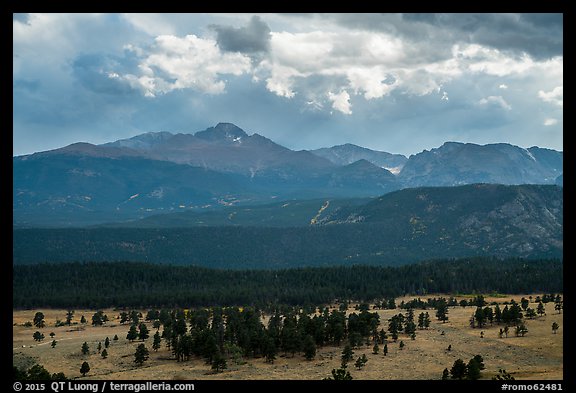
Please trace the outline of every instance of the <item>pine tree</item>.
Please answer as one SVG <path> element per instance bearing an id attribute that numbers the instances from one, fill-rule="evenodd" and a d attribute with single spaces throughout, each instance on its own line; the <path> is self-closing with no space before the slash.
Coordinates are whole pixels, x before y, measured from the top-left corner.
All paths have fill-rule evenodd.
<path id="1" fill-rule="evenodd" d="M 97 346 L 97 349 L 98 353 L 101 353 L 102 347 L 102 345 L 100 341 Z"/>
<path id="2" fill-rule="evenodd" d="M 71 325 L 71 322 L 73 318 L 74 314 L 74 310 L 68 310 L 66 316 L 66 323 L 67 325 Z"/>
<path id="3" fill-rule="evenodd" d="M 161 338 L 158 330 L 154 335 L 153 338 L 153 342 L 152 347 L 154 351 L 158 351 L 158 350 L 161 346 Z"/>
<path id="4" fill-rule="evenodd" d="M 448 320 L 448 306 L 445 299 L 441 299 L 437 304 L 436 310 L 436 318 L 444 323 Z"/>
<path id="5" fill-rule="evenodd" d="M 84 361 L 81 366 L 80 370 L 80 374 L 81 372 L 82 376 L 84 376 L 90 371 L 90 367 L 88 363 L 89 362 Z"/>
<path id="6" fill-rule="evenodd" d="M 115 334 L 113 338 L 114 341 L 118 341 L 119 339 L 117 335 Z"/>
<path id="7" fill-rule="evenodd" d="M 373 347 L 373 354 L 377 354 L 379 353 L 379 349 L 378 342 L 375 342 L 374 346 Z"/>
<path id="8" fill-rule="evenodd" d="M 89 347 L 87 343 L 88 342 L 84 342 L 82 345 L 81 350 L 83 355 L 87 355 L 89 352 Z"/>
<path id="9" fill-rule="evenodd" d="M 45 338 L 44 334 L 38 331 L 36 331 L 33 335 L 34 340 L 40 342 Z"/>
<path id="10" fill-rule="evenodd" d="M 137 348 L 136 349 L 134 356 L 134 362 L 135 362 L 137 366 L 141 366 L 149 357 L 149 352 L 147 348 L 146 349 L 145 344 L 139 344 Z"/>
<path id="11" fill-rule="evenodd" d="M 462 359 L 458 359 L 454 362 L 453 366 L 450 371 L 451 377 L 452 379 L 456 379 L 461 380 L 465 377 L 466 373 L 466 365 Z"/>
<path id="12" fill-rule="evenodd" d="M 447 368 L 446 367 L 443 371 L 442 376 L 442 380 L 448 380 L 449 378 L 449 372 Z"/>
<path id="13" fill-rule="evenodd" d="M 405 345 L 403 341 L 401 340 L 399 345 L 399 349 L 401 350 L 403 349 Z"/>
<path id="14" fill-rule="evenodd" d="M 102 358 L 105 359 L 108 357 L 108 353 L 106 349 L 104 349 L 101 354 Z"/>
<path id="15" fill-rule="evenodd" d="M 147 327 L 144 323 L 140 323 L 139 328 L 138 338 L 143 341 L 149 338 L 149 331 Z"/>
<path id="16" fill-rule="evenodd" d="M 83 314 L 81 317 L 80 323 L 82 324 L 86 324 L 87 322 L 85 317 L 84 316 Z"/>
<path id="17" fill-rule="evenodd" d="M 104 343 L 105 348 L 109 348 L 110 342 L 110 340 L 107 336 Z"/>
<path id="18" fill-rule="evenodd" d="M 336 369 L 332 369 L 332 378 L 329 377 L 325 379 L 327 380 L 351 380 L 353 379 L 349 372 L 347 371 L 345 366 L 340 367 L 342 368 Z"/>
<path id="19" fill-rule="evenodd" d="M 131 325 L 131 326 L 127 335 L 126 338 L 131 342 L 137 339 L 138 337 L 138 332 L 136 326 L 137 325 Z"/>
<path id="20" fill-rule="evenodd" d="M 554 334 L 556 334 L 558 329 L 559 329 L 559 324 L 557 322 L 553 322 L 552 325 L 552 330 Z"/>
<path id="21" fill-rule="evenodd" d="M 44 314 L 41 312 L 36 312 L 36 313 L 33 320 L 33 324 L 38 328 L 43 328 L 45 327 Z"/>
<path id="22" fill-rule="evenodd" d="M 227 368 L 227 362 L 220 352 L 217 352 L 213 357 L 212 361 L 211 362 L 211 369 L 215 371 L 217 373 L 222 371 Z"/>
<path id="23" fill-rule="evenodd" d="M 480 366 L 475 358 L 472 358 L 466 367 L 466 375 L 467 379 L 472 380 L 476 380 L 480 378 Z"/>
<path id="24" fill-rule="evenodd" d="M 56 346 L 57 342 L 56 340 L 53 340 L 51 344 L 51 347 L 54 348 Z"/>
<path id="25" fill-rule="evenodd" d="M 521 325 L 516 326 L 516 328 L 515 333 L 517 337 L 521 335 L 523 338 L 528 331 L 524 323 L 519 324 Z"/>
<path id="26" fill-rule="evenodd" d="M 387 344 L 385 344 L 383 350 L 384 356 L 386 356 L 388 352 L 388 349 Z"/>
<path id="27" fill-rule="evenodd" d="M 546 314 L 545 312 L 545 308 L 542 302 L 539 302 L 537 308 L 537 313 L 541 316 Z"/>
<path id="28" fill-rule="evenodd" d="M 304 340 L 303 347 L 304 356 L 306 360 L 312 360 L 316 355 L 316 345 L 314 340 L 312 336 L 311 335 L 307 335 Z"/>
<path id="29" fill-rule="evenodd" d="M 368 360 L 365 354 L 358 358 L 357 359 L 355 363 L 355 367 L 359 370 L 363 368 L 367 362 Z"/>
<path id="30" fill-rule="evenodd" d="M 352 360 L 353 358 L 354 353 L 350 344 L 346 344 L 342 352 L 341 361 L 342 359 L 342 365 L 345 366 L 348 362 Z"/>

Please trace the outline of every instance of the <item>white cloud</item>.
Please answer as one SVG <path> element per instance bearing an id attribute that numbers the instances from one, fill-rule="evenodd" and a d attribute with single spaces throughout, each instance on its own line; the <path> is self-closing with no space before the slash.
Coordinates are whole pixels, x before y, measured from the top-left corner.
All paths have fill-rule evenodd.
<path id="1" fill-rule="evenodd" d="M 541 89 L 538 93 L 538 96 L 545 102 L 549 102 L 561 107 L 563 107 L 563 86 L 556 86 L 552 91 L 548 92 L 542 91 Z"/>
<path id="2" fill-rule="evenodd" d="M 508 89 L 508 86 L 505 84 L 500 84 L 499 87 L 501 89 Z"/>
<path id="3" fill-rule="evenodd" d="M 511 110 L 512 108 L 506 101 L 502 96 L 489 96 L 485 98 L 483 98 L 478 102 L 480 105 L 485 106 L 494 105 L 506 110 Z"/>
<path id="4" fill-rule="evenodd" d="M 554 118 L 546 118 L 543 124 L 545 126 L 552 126 L 557 124 L 558 122 L 558 120 Z"/>
<path id="5" fill-rule="evenodd" d="M 145 96 L 153 97 L 159 94 L 164 94 L 174 90 L 189 88 L 201 92 L 211 94 L 218 94 L 224 92 L 225 82 L 219 78 L 223 75 L 241 75 L 251 70 L 250 58 L 239 53 L 221 52 L 214 40 L 200 38 L 194 35 L 188 35 L 182 38 L 170 35 L 164 35 L 156 37 L 154 45 L 147 49 L 140 48 L 139 52 L 144 56 L 138 67 L 141 75 L 127 74 L 122 77 L 134 88 L 141 90 Z"/>
<path id="6" fill-rule="evenodd" d="M 350 97 L 347 91 L 344 90 L 339 93 L 335 94 L 331 92 L 328 92 L 328 98 L 332 103 L 332 108 L 341 112 L 348 115 L 352 114 L 350 101 Z"/>

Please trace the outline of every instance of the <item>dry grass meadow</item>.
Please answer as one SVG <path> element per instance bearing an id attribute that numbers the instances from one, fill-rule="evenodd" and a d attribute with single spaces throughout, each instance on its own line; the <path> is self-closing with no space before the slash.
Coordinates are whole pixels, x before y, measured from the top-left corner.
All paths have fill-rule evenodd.
<path id="1" fill-rule="evenodd" d="M 87 361 L 92 369 L 84 379 L 128 380 L 196 380 L 209 379 L 232 380 L 319 380 L 331 375 L 331 369 L 340 367 L 341 347 L 325 347 L 318 349 L 315 359 L 307 362 L 300 353 L 292 358 L 281 353 L 273 364 L 266 364 L 263 358 L 258 359 L 246 358 L 242 365 L 228 359 L 228 369 L 215 375 L 203 360 L 195 359 L 185 362 L 176 362 L 163 342 L 159 352 L 152 351 L 152 337 L 145 341 L 150 351 L 150 359 L 139 368 L 133 363 L 135 348 L 140 342 L 129 343 L 126 337 L 129 326 L 119 324 L 116 318 L 118 311 L 104 310 L 111 320 L 104 326 L 79 325 L 54 327 L 57 319 L 65 320 L 66 310 L 13 310 L 13 361 L 16 366 L 29 367 L 35 363 L 42 364 L 50 373 L 63 372 L 69 378 L 82 378 L 79 370 L 83 361 Z M 456 359 L 461 358 L 466 362 L 478 353 L 483 357 L 486 368 L 482 373 L 482 379 L 491 379 L 502 367 L 517 379 L 544 380 L 563 380 L 563 315 L 554 310 L 554 303 L 547 303 L 546 308 L 547 315 L 526 320 L 528 331 L 525 337 L 515 337 L 513 327 L 507 338 L 498 338 L 499 326 L 487 326 L 482 329 L 485 337 L 480 338 L 480 329 L 471 329 L 468 321 L 475 308 L 450 307 L 448 322 L 442 323 L 434 319 L 434 310 L 428 310 L 433 322 L 428 330 L 418 330 L 415 341 L 402 334 L 396 343 L 389 341 L 387 357 L 383 355 L 381 346 L 379 354 L 372 354 L 372 345 L 354 349 L 354 358 L 366 354 L 369 360 L 363 370 L 357 370 L 351 363 L 348 368 L 354 379 L 377 380 L 427 380 L 440 379 L 444 368 L 450 368 Z M 22 326 L 27 321 L 32 321 L 36 311 L 43 311 L 47 326 L 42 329 Z M 97 345 L 108 337 L 112 340 L 115 334 L 120 338 L 111 342 L 106 360 L 96 352 Z M 381 318 L 381 327 L 386 328 L 388 318 L 404 310 L 377 310 Z M 488 302 L 496 301 L 501 304 L 514 298 L 519 303 L 522 295 L 501 297 L 485 297 Z M 95 310 L 76 310 L 73 323 L 84 315 L 89 322 Z M 41 343 L 35 342 L 31 336 L 38 329 L 46 336 Z M 90 345 L 90 355 L 81 355 L 81 346 L 85 341 Z M 552 334 L 551 324 L 556 321 L 560 326 L 556 334 Z M 56 348 L 51 347 L 50 332 L 55 332 Z M 406 347 L 399 349 L 400 339 L 404 341 Z M 151 337 L 156 332 L 149 323 Z M 407 297 L 396 301 L 410 300 L 415 297 Z M 536 309 L 536 303 L 529 306 Z M 416 317 L 421 311 L 415 310 Z M 451 351 L 446 350 L 451 344 Z"/>

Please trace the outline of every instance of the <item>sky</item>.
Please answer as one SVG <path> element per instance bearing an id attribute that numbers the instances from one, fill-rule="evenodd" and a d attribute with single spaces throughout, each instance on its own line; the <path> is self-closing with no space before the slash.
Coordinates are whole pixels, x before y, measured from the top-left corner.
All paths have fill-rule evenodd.
<path id="1" fill-rule="evenodd" d="M 523 147 L 539 146 L 563 151 L 563 14 L 103 14 L 50 14 L 13 14 L 13 155 L 21 155 L 58 148 L 75 142 L 104 143 L 148 132 L 194 133 L 223 122 L 232 122 L 250 134 L 257 133 L 293 150 L 322 148 L 348 143 L 407 156 L 435 148 L 448 141 L 482 144 L 509 143 Z"/>

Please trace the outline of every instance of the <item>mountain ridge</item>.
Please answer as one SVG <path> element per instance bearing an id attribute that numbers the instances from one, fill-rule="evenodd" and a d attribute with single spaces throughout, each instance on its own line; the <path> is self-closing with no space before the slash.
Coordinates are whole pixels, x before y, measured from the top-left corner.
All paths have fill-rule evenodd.
<path id="1" fill-rule="evenodd" d="M 81 142 L 45 152 L 13 157 L 13 225 L 48 224 L 51 220 L 57 225 L 79 225 L 104 223 L 116 215 L 120 221 L 138 219 L 150 215 L 171 211 L 269 203 L 279 200 L 326 198 L 353 198 L 376 197 L 395 190 L 424 186 L 452 186 L 475 183 L 516 184 L 563 184 L 563 152 L 535 147 L 526 149 L 508 144 L 481 145 L 447 142 L 437 148 L 406 157 L 372 150 L 349 144 L 314 150 L 291 150 L 257 133 L 250 135 L 232 123 L 219 123 L 195 134 L 165 132 L 149 133 L 98 145 Z"/>

